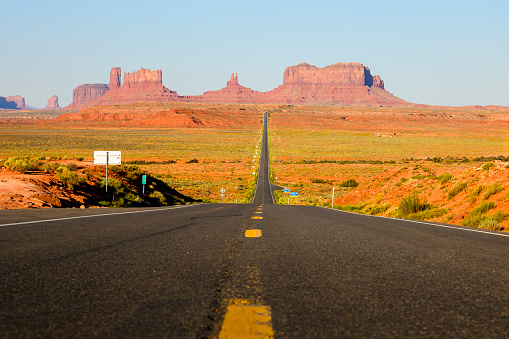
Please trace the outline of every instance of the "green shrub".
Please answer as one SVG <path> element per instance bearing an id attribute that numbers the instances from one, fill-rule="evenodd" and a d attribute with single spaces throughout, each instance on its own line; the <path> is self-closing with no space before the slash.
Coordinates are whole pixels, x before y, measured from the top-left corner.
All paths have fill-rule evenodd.
<path id="1" fill-rule="evenodd" d="M 319 179 L 311 178 L 310 181 L 312 183 L 314 183 L 325 184 L 329 182 L 323 179 Z"/>
<path id="2" fill-rule="evenodd" d="M 398 207 L 397 213 L 400 217 L 404 217 L 414 213 L 421 212 L 431 207 L 425 200 L 421 201 L 417 193 L 413 195 L 403 198 Z"/>
<path id="3" fill-rule="evenodd" d="M 492 185 L 488 186 L 485 191 L 483 196 L 483 200 L 486 200 L 493 195 L 498 193 L 502 191 L 505 188 L 497 181 L 495 181 Z"/>
<path id="4" fill-rule="evenodd" d="M 338 185 L 340 186 L 338 187 L 343 187 L 354 188 L 358 186 L 359 184 L 356 180 L 352 179 L 347 179 L 349 180 L 344 181 Z"/>
<path id="5" fill-rule="evenodd" d="M 482 221 L 486 219 L 486 213 L 491 209 L 495 207 L 495 203 L 493 202 L 483 202 L 482 204 L 472 210 L 472 212 L 462 221 L 462 225 L 465 226 L 474 227 L 478 227 L 481 223 Z"/>
<path id="6" fill-rule="evenodd" d="M 439 181 L 441 185 L 443 185 L 449 181 L 452 180 L 453 176 L 453 175 L 449 173 L 445 173 L 443 174 L 442 174 L 437 178 Z"/>
<path id="7" fill-rule="evenodd" d="M 388 203 L 387 203 L 377 206 L 374 207 L 369 210 L 368 214 L 372 215 L 376 215 L 384 213 L 391 205 Z"/>
<path id="8" fill-rule="evenodd" d="M 470 190 L 469 195 L 469 201 L 472 205 L 477 199 L 477 198 L 482 191 L 483 191 L 484 187 L 483 185 L 480 185 Z"/>
<path id="9" fill-rule="evenodd" d="M 467 187 L 467 183 L 462 181 L 460 182 L 458 182 L 447 194 L 447 199 L 449 200 L 451 199 L 462 191 Z"/>
<path id="10" fill-rule="evenodd" d="M 56 173 L 57 169 L 63 165 L 59 163 L 44 163 L 40 168 L 40 170 L 44 171 L 48 173 Z"/>
<path id="11" fill-rule="evenodd" d="M 166 199 L 162 193 L 158 191 L 154 191 L 148 196 L 151 198 L 156 199 L 159 203 L 161 205 L 165 205 L 166 203 Z"/>
<path id="12" fill-rule="evenodd" d="M 80 176 L 79 175 L 79 174 L 67 166 L 63 165 L 65 166 L 60 166 L 56 171 L 56 178 L 60 179 L 64 184 L 66 184 L 69 190 L 74 190 L 75 186 L 85 183 L 85 179 Z"/>
<path id="13" fill-rule="evenodd" d="M 23 157 L 14 157 L 10 158 L 4 162 L 3 166 L 14 172 L 25 173 L 29 171 L 38 171 L 42 163 L 39 159 L 32 159 L 27 156 Z"/>
<path id="14" fill-rule="evenodd" d="M 483 171 L 487 171 L 494 167 L 495 167 L 495 165 L 492 161 L 488 162 L 482 165 L 482 167 L 481 167 Z"/>
<path id="15" fill-rule="evenodd" d="M 195 159 L 191 159 L 186 163 L 199 163 L 198 159 L 194 158 Z"/>

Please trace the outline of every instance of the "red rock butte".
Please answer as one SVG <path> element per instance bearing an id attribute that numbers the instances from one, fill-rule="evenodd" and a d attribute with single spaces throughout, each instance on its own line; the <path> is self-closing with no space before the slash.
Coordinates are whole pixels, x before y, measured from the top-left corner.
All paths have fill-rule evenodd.
<path id="1" fill-rule="evenodd" d="M 0 96 L 0 109 L 24 109 L 26 108 L 25 104 L 25 100 L 22 96 L 18 95 L 14 96 L 8 96 L 6 97 Z"/>
<path id="2" fill-rule="evenodd" d="M 109 84 L 80 85 L 73 91 L 73 102 L 66 109 L 80 109 L 99 105 L 120 104 L 144 101 L 177 102 L 230 103 L 262 103 L 291 104 L 365 106 L 409 106 L 413 105 L 393 95 L 384 89 L 384 83 L 378 75 L 372 76 L 369 68 L 359 63 L 339 63 L 321 68 L 304 63 L 298 65 L 287 67 L 283 76 L 283 84 L 273 90 L 265 92 L 255 91 L 239 84 L 237 74 L 232 74 L 225 87 L 219 90 L 206 92 L 202 95 L 194 96 L 182 96 L 162 85 L 162 70 L 141 69 L 133 72 L 124 72 L 123 78 L 119 67 L 111 68 Z"/>

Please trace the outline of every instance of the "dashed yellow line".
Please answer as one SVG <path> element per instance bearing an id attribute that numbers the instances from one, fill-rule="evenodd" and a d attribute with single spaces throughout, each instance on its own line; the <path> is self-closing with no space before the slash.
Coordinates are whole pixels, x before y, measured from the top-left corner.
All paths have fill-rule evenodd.
<path id="1" fill-rule="evenodd" d="M 263 217 L 261 216 L 255 216 L 251 217 L 251 219 L 263 219 Z"/>
<path id="2" fill-rule="evenodd" d="M 262 214 L 261 213 L 263 212 L 261 211 L 256 211 L 254 213 Z"/>
<path id="3" fill-rule="evenodd" d="M 261 305 L 256 305 L 245 299 L 234 299 L 229 302 L 222 327 L 218 337 L 219 339 L 240 338 L 273 338 L 274 334 L 271 322 L 271 312 L 270 307 Z"/>
<path id="4" fill-rule="evenodd" d="M 262 231 L 259 229 L 250 229 L 245 231 L 245 237 L 261 237 L 262 235 Z"/>

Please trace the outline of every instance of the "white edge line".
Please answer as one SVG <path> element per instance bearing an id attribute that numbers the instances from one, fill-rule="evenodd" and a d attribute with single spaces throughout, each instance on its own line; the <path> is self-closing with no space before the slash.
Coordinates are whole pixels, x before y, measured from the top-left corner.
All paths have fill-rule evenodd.
<path id="1" fill-rule="evenodd" d="M 63 218 L 50 219 L 31 221 L 14 223 L 4 224 L 0 224 L 0 227 L 14 226 L 19 225 L 31 224 L 58 221 L 87 218 L 107 216 L 118 215 L 128 214 L 141 213 L 163 211 L 172 209 L 176 209 L 194 206 L 198 206 L 203 204 L 194 204 L 192 205 L 176 206 L 165 208 L 146 210 L 133 211 L 125 212 L 109 213 L 89 215 L 83 216 L 79 216 Z"/>
<path id="2" fill-rule="evenodd" d="M 419 221 L 406 219 L 393 218 L 384 216 L 380 216 L 364 214 L 340 210 L 322 206 L 312 206 L 314 207 L 318 207 L 335 211 L 339 212 L 352 214 L 370 217 L 379 218 L 402 221 L 433 226 L 453 229 L 465 231 L 494 235 L 498 236 L 509 237 L 509 234 L 499 233 L 494 233 L 495 231 L 491 232 L 480 230 L 475 228 L 471 228 L 463 227 L 456 225 L 446 225 L 442 224 Z"/>

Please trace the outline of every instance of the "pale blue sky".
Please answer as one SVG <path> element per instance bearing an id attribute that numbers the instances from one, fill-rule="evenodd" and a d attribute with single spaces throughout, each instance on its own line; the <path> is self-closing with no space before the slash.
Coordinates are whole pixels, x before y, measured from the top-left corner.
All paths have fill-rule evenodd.
<path id="1" fill-rule="evenodd" d="M 181 95 L 194 95 L 224 87 L 232 72 L 238 73 L 239 83 L 258 91 L 269 91 L 281 84 L 285 67 L 305 62 L 321 67 L 340 62 L 359 62 L 370 68 L 373 75 L 381 75 L 388 91 L 409 102 L 442 105 L 509 105 L 509 0 L 466 0 L 302 1 L 144 1 L 0 1 L 0 29 L 2 33 L 0 52 L 0 95 L 23 95 L 30 106 L 44 107 L 48 98 L 57 94 L 62 107 L 72 102 L 72 91 L 77 85 L 89 83 L 108 83 L 110 69 L 116 66 L 128 71 L 146 68 L 163 70 L 163 85 Z"/>

